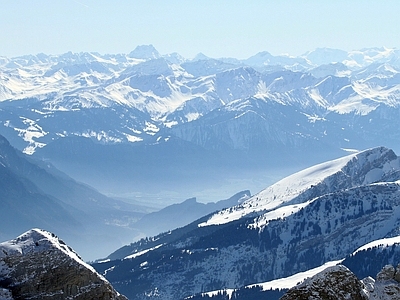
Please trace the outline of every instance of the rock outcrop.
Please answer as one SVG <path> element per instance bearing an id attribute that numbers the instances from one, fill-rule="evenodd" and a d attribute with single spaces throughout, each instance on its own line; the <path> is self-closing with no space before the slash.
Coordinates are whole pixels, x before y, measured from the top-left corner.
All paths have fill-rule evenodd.
<path id="1" fill-rule="evenodd" d="M 367 291 L 369 295 L 369 300 L 393 300 L 400 299 L 400 263 L 396 268 L 392 265 L 388 265 L 384 266 L 382 270 L 377 274 L 376 279 L 373 283 L 368 286 Z M 363 283 L 367 286 L 368 279 L 364 279 Z"/>
<path id="2" fill-rule="evenodd" d="M 400 263 L 396 268 L 391 265 L 385 265 L 377 275 L 375 281 L 372 277 L 367 277 L 360 281 L 347 267 L 340 265 L 328 268 L 289 290 L 280 300 L 313 300 L 322 299 L 326 300 L 333 299 L 352 299 L 356 300 L 360 299 L 379 300 L 396 300 L 400 299 Z"/>
<path id="3" fill-rule="evenodd" d="M 6 242 L 0 243 L 0 292 L 9 299 L 114 299 L 122 300 L 126 298 L 118 293 L 105 278 L 100 275 L 90 266 L 83 262 L 77 254 L 67 245 L 55 235 L 46 231 L 38 229 L 32 229 L 13 240 Z"/>
<path id="4" fill-rule="evenodd" d="M 330 267 L 303 282 L 303 283 L 289 290 L 280 300 L 315 300 L 319 299 L 330 300 L 351 299 L 356 300 L 364 300 L 368 299 L 367 295 L 364 290 L 364 286 L 348 268 L 342 265 L 339 265 Z"/>

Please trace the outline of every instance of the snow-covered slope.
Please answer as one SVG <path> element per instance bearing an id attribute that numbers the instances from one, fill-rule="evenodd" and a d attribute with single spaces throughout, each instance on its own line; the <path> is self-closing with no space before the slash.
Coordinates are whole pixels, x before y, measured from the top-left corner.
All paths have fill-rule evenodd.
<path id="1" fill-rule="evenodd" d="M 394 173 L 398 173 L 400 169 L 400 159 L 394 154 L 392 150 L 382 147 L 368 150 L 314 166 L 287 177 L 255 195 L 238 206 L 223 210 L 214 215 L 206 222 L 199 225 L 200 226 L 214 225 L 227 223 L 248 216 L 264 215 L 256 221 L 255 226 L 262 227 L 270 220 L 284 217 L 296 212 L 308 205 L 318 195 L 330 193 L 360 185 L 364 185 L 379 181 L 386 178 Z"/>

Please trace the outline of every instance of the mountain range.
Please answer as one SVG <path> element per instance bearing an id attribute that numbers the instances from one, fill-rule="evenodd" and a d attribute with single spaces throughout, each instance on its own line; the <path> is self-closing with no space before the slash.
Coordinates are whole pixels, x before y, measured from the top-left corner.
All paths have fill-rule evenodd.
<path id="1" fill-rule="evenodd" d="M 399 207 L 400 185 L 400 159 L 392 150 L 382 147 L 377 147 L 313 166 L 283 179 L 239 204 L 204 217 L 186 226 L 130 244 L 112 253 L 107 259 L 93 264 L 94 268 L 103 275 L 121 292 L 131 299 L 147 299 L 157 297 L 165 299 L 182 299 L 199 293 L 228 289 L 238 289 L 295 275 L 321 266 L 327 263 L 336 264 L 341 262 L 345 264 L 356 256 L 361 258 L 363 251 L 380 244 L 383 238 L 397 238 L 387 249 L 394 251 L 397 247 L 399 222 L 397 211 Z M 355 273 L 363 269 L 363 276 L 374 277 L 379 270 L 374 262 L 375 256 L 369 256 L 371 262 L 362 264 L 353 262 L 358 268 Z M 379 268 L 397 258 L 392 255 L 381 256 Z"/>
<path id="2" fill-rule="evenodd" d="M 296 57 L 261 52 L 245 60 L 230 58 L 210 58 L 202 53 L 190 60 L 176 54 L 161 55 L 152 45 L 138 47 L 128 54 L 68 53 L 57 55 L 42 54 L 0 59 L 0 132 L 19 150 L 50 162 L 74 178 L 90 185 L 109 195 L 134 198 L 159 199 L 163 205 L 175 203 L 177 193 L 187 198 L 200 195 L 222 200 L 227 194 L 215 194 L 222 187 L 231 195 L 240 190 L 250 189 L 257 191 L 287 174 L 313 164 L 344 155 L 346 151 L 385 145 L 398 151 L 400 54 L 398 49 L 372 48 L 348 52 L 326 48 L 317 49 Z M 272 173 L 277 174 L 275 178 L 267 178 Z M 260 182 L 255 182 L 254 177 L 261 178 Z"/>
<path id="3" fill-rule="evenodd" d="M 138 47 L 128 54 L 68 53 L 57 55 L 38 54 L 12 58 L 0 57 L 0 160 L 1 240 L 9 239 L 35 226 L 58 233 L 83 256 L 91 259 L 102 257 L 91 265 L 117 289 L 131 299 L 237 298 L 246 299 L 257 297 L 276 299 L 286 293 L 330 293 L 348 295 L 341 286 L 326 290 L 312 290 L 315 282 L 330 283 L 335 276 L 352 278 L 357 296 L 378 299 L 376 291 L 387 290 L 380 280 L 384 277 L 396 290 L 396 269 L 384 267 L 385 276 L 371 280 L 387 263 L 397 267 L 399 260 L 399 222 L 398 215 L 400 191 L 399 127 L 400 51 L 395 49 L 373 48 L 348 52 L 326 48 L 314 50 L 297 57 L 261 52 L 247 59 L 211 58 L 201 54 L 190 60 L 175 53 L 162 56 L 152 45 Z M 30 260 L 20 263 L 9 255 L 32 251 L 41 241 L 77 254 L 44 230 L 33 229 L 15 240 L 0 244 L 0 295 L 11 297 L 10 283 L 19 276 L 3 264 L 8 260 L 22 270 Z M 120 295 L 107 285 L 106 290 L 113 298 Z M 44 262 L 40 257 L 38 265 L 31 266 L 36 272 Z M 73 290 L 62 286 L 64 292 Z"/>

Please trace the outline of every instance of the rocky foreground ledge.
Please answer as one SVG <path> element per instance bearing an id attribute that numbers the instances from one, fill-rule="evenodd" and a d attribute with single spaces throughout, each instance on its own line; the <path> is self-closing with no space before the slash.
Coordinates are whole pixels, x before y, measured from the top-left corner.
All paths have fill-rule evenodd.
<path id="1" fill-rule="evenodd" d="M 0 243 L 0 299 L 110 299 L 124 300 L 128 298 L 119 294 L 105 278 L 99 274 L 90 266 L 81 260 L 78 254 L 56 236 L 49 232 L 38 229 L 33 229 L 12 240 L 6 242 Z"/>

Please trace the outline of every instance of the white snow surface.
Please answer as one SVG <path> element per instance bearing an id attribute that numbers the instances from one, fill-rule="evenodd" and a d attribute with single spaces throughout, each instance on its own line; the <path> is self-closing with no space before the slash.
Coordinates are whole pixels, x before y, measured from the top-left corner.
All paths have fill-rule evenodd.
<path id="1" fill-rule="evenodd" d="M 264 291 L 272 289 L 289 289 L 303 282 L 308 278 L 312 277 L 330 267 L 340 264 L 344 260 L 337 260 L 335 261 L 331 261 L 324 264 L 318 267 L 302 272 L 295 274 L 285 278 L 282 278 L 262 283 L 250 285 L 247 287 L 261 286 Z"/>
<path id="2" fill-rule="evenodd" d="M 354 176 L 351 174 L 344 173 L 345 168 L 349 163 L 356 164 L 351 168 L 355 171 L 362 168 L 379 159 L 391 150 L 383 147 L 378 147 L 360 152 L 356 152 L 341 158 L 319 164 L 306 169 L 289 176 L 281 180 L 260 192 L 242 203 L 236 206 L 222 210 L 214 214 L 205 222 L 198 224 L 199 227 L 214 225 L 225 224 L 239 219 L 243 217 L 259 217 L 250 227 L 259 228 L 264 227 L 268 222 L 272 220 L 286 217 L 309 205 L 315 197 L 321 196 L 320 192 L 317 188 L 325 186 L 325 192 L 333 192 L 338 190 L 333 176 L 344 174 L 349 177 Z M 379 168 L 371 168 L 364 176 L 362 184 L 364 185 L 376 182 L 385 174 L 400 169 L 400 159 L 397 158 L 391 161 L 383 163 Z M 314 195 L 313 188 L 318 192 Z M 355 174 L 355 178 L 362 175 Z"/>
<path id="3" fill-rule="evenodd" d="M 385 238 L 373 241 L 367 244 L 366 244 L 354 251 L 352 255 L 354 255 L 359 252 L 362 251 L 373 248 L 374 247 L 379 247 L 383 248 L 385 247 L 389 247 L 395 244 L 400 244 L 400 236 L 395 236 L 397 237 Z"/>
<path id="4" fill-rule="evenodd" d="M 203 223 L 199 224 L 199 227 L 213 225 L 224 224 L 241 218 L 248 215 L 263 211 L 274 209 L 288 202 L 308 189 L 312 186 L 322 182 L 325 178 L 338 172 L 353 158 L 358 154 L 352 154 L 345 157 L 323 163 L 311 167 L 284 178 L 266 189 L 260 192 L 241 204 L 232 208 L 223 210 L 213 215 L 210 219 Z M 284 213 L 288 213 L 288 209 L 283 208 L 275 213 L 271 213 L 266 217 L 266 221 L 285 216 Z M 308 204 L 307 202 L 303 207 Z"/>
<path id="5" fill-rule="evenodd" d="M 254 223 L 250 224 L 248 228 L 262 228 L 266 226 L 269 222 L 269 221 L 276 220 L 278 219 L 287 217 L 299 211 L 303 208 L 309 205 L 314 200 L 310 200 L 303 203 L 291 205 L 287 205 L 273 210 L 266 213 L 259 217 L 260 218 L 255 219 Z"/>
<path id="6" fill-rule="evenodd" d="M 134 253 L 125 257 L 124 259 L 132 259 L 140 256 L 150 251 L 156 250 L 157 249 L 164 245 L 165 244 L 161 244 L 159 245 L 158 245 L 154 247 L 147 249 L 137 252 Z"/>

